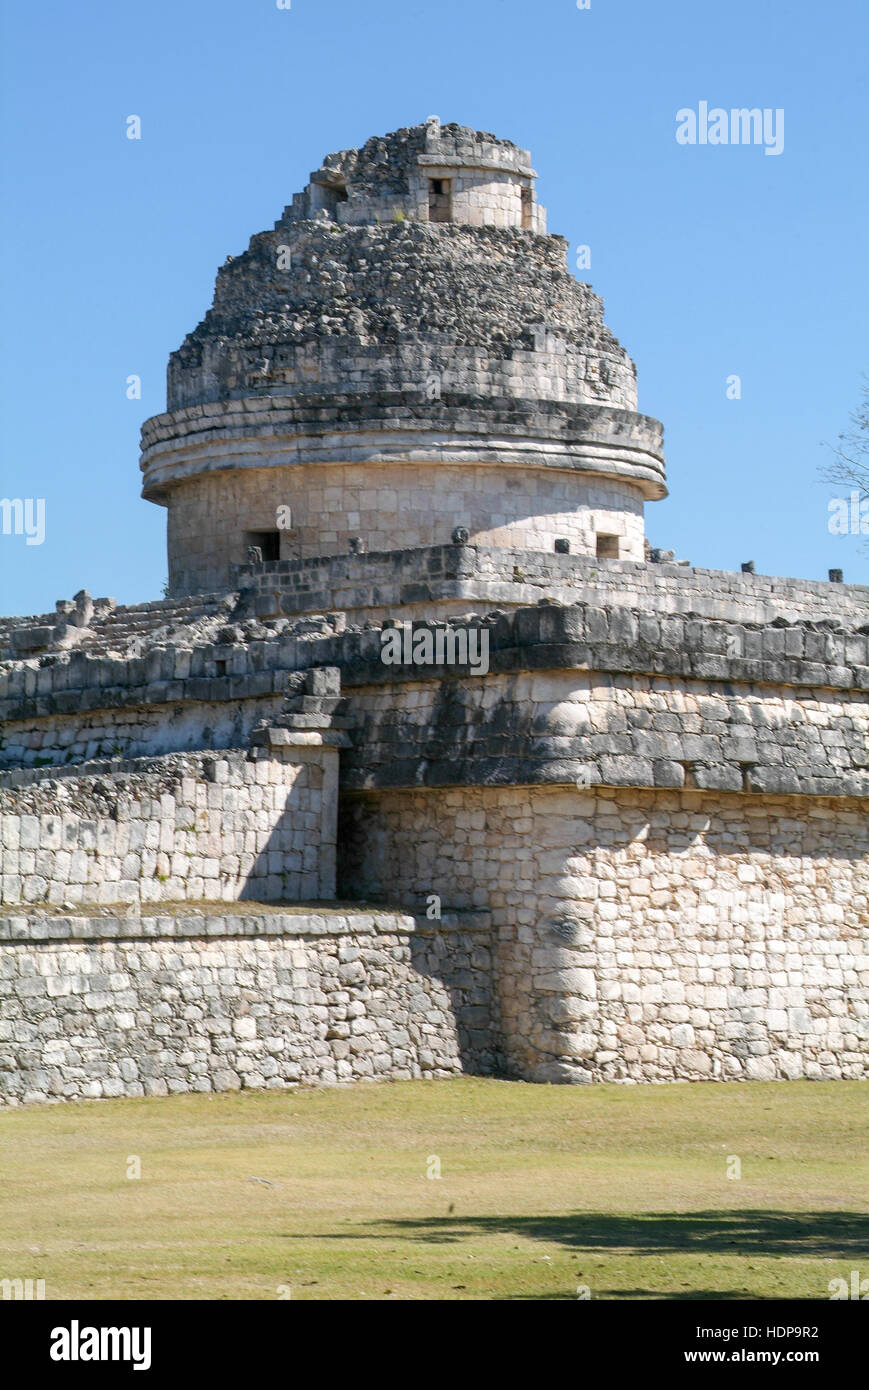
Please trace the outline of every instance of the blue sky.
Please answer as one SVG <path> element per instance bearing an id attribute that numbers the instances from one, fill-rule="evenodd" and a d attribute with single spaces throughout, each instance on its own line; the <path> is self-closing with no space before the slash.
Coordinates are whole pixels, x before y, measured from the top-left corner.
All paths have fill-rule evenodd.
<path id="1" fill-rule="evenodd" d="M 853 582 L 869 583 L 869 561 L 859 537 L 829 535 L 827 501 L 837 490 L 817 481 L 825 449 L 849 423 L 869 361 L 866 336 L 869 110 L 864 90 L 868 16 L 864 0 L 735 0 L 713 7 L 694 0 L 594 0 L 585 12 L 572 0 L 444 0 L 432 7 L 401 0 L 294 0 L 288 12 L 271 0 L 156 0 L 138 5 L 92 0 L 83 6 L 3 0 L 0 153 L 3 322 L 0 496 L 45 498 L 47 535 L 40 546 L 0 534 L 0 612 L 41 613 L 82 587 L 127 603 L 158 597 L 166 575 L 164 510 L 139 500 L 138 435 L 142 420 L 164 409 L 167 357 L 205 314 L 218 265 L 274 221 L 326 153 L 435 115 L 505 136 L 531 149 L 551 230 L 592 249 L 588 278 L 605 300 L 607 321 L 639 366 L 640 408 L 665 424 L 671 498 L 646 509 L 649 539 L 700 565 L 732 569 L 753 558 L 760 573 L 822 578 L 836 566 Z M 785 151 L 772 157 L 756 146 L 679 146 L 675 112 L 699 104 L 785 110 Z M 142 400 L 126 400 L 126 378 L 141 375 Z M 142 141 L 124 137 L 130 114 L 142 117 Z M 742 400 L 725 398 L 728 375 L 742 377 Z"/>

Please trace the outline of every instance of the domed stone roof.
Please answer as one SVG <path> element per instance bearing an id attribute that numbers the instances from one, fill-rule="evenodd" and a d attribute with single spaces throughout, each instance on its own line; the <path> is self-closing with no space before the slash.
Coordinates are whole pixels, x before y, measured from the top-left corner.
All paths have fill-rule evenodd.
<path id="1" fill-rule="evenodd" d="M 525 372 L 524 386 L 531 399 L 560 398 L 574 402 L 605 401 L 630 407 L 635 401 L 635 374 L 630 358 L 604 324 L 601 299 L 587 286 L 577 282 L 567 269 L 565 243 L 560 237 L 531 235 L 516 229 L 402 221 L 384 225 L 349 225 L 323 221 L 278 223 L 274 231 L 253 236 L 248 250 L 219 269 L 212 309 L 171 359 L 169 408 L 260 392 L 296 394 L 328 384 L 292 380 L 280 370 L 291 358 L 279 351 L 319 343 L 348 349 L 387 349 L 396 362 L 394 382 L 386 382 L 381 354 L 374 357 L 365 387 L 420 384 L 398 365 L 409 358 L 416 365 L 430 354 L 405 352 L 413 344 L 432 347 L 431 356 L 448 369 L 451 349 L 477 350 L 497 363 L 512 360 L 515 353 L 551 352 L 564 358 L 558 381 Z M 251 349 L 262 349 L 256 371 L 250 373 Z"/>
<path id="2" fill-rule="evenodd" d="M 601 299 L 568 272 L 565 239 L 545 234 L 545 213 L 536 201 L 529 154 L 511 142 L 435 119 L 329 156 L 275 224 L 219 269 L 212 308 L 169 360 L 167 413 L 148 421 L 143 430 L 144 496 L 169 506 L 190 502 L 192 481 L 229 470 L 287 469 L 336 464 L 529 467 L 625 480 L 640 499 L 665 496 L 661 426 L 636 412 L 636 375 L 632 361 L 604 323 Z M 326 551 L 343 544 L 341 524 L 320 529 Z M 216 481 L 204 512 L 214 509 Z"/>

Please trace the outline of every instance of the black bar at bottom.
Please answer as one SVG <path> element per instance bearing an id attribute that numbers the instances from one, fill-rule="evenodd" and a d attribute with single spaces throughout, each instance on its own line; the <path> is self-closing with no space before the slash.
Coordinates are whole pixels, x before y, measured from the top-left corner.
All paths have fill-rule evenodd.
<path id="1" fill-rule="evenodd" d="M 764 1366 L 771 1371 L 813 1370 L 827 1381 L 837 1372 L 864 1373 L 868 1323 L 859 1299 L 836 1301 L 593 1301 L 561 1302 L 547 1314 L 527 1308 L 501 1329 L 501 1312 L 479 1302 L 452 1304 L 448 1312 L 438 1301 L 392 1306 L 321 1301 L 227 1302 L 0 1302 L 0 1326 L 4 1351 L 12 1357 L 18 1383 L 23 1374 L 37 1373 L 58 1384 L 72 1378 L 133 1375 L 134 1381 L 196 1374 L 214 1376 L 218 1385 L 271 1368 L 293 1381 L 317 1371 L 331 1380 L 344 1360 L 357 1374 L 364 1369 L 404 1381 L 439 1373 L 466 1380 L 475 1363 L 489 1377 L 501 1354 L 530 1353 L 541 1374 L 574 1364 L 578 1379 L 632 1373 L 671 1375 L 675 1370 L 700 1379 L 712 1368 L 738 1373 L 744 1367 Z M 404 1335 L 411 1335 L 415 1349 L 408 1362 Z M 557 1343 L 540 1340 L 550 1330 L 558 1336 Z M 358 1316 L 361 1339 L 352 1336 Z M 460 1338 L 450 1352 L 451 1336 Z"/>

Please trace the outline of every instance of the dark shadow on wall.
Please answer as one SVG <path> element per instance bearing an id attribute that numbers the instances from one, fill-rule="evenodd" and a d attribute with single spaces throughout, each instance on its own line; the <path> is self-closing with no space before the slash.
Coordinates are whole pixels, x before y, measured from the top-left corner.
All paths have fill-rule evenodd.
<path id="1" fill-rule="evenodd" d="M 491 943 L 488 937 L 479 932 L 456 929 L 436 930 L 437 924 L 433 922 L 431 931 L 424 929 L 410 938 L 412 968 L 420 976 L 437 980 L 448 993 L 450 1013 L 455 1022 L 462 1072 L 471 1075 L 504 1075 L 495 1024 L 496 997 L 494 987 Z"/>
<path id="2" fill-rule="evenodd" d="M 366 797 L 342 795 L 339 800 L 337 880 L 337 895 L 342 901 L 381 904 L 406 911 L 427 922 L 424 928 L 410 937 L 412 967 L 418 975 L 439 981 L 449 994 L 451 1014 L 456 1024 L 460 1059 L 464 1073 L 480 1075 L 504 1075 L 498 1030 L 494 951 L 489 931 L 465 929 L 447 925 L 453 905 L 445 900 L 440 904 L 444 922 L 426 918 L 427 897 L 414 886 L 415 879 L 409 875 L 406 883 L 383 881 L 379 871 L 387 862 L 388 838 L 384 826 L 370 814 L 371 803 Z"/>
<path id="3" fill-rule="evenodd" d="M 377 806 L 362 795 L 339 794 L 337 841 L 337 875 L 336 894 L 340 900 L 366 902 L 401 903 L 411 897 L 415 909 L 418 899 L 418 894 L 402 894 L 400 884 L 392 885 L 393 891 L 388 894 L 380 875 L 380 868 L 385 862 L 389 842 L 386 829 L 371 812 Z"/>
<path id="4" fill-rule="evenodd" d="M 852 813 L 863 803 L 843 802 L 840 811 L 850 816 L 845 837 L 839 837 L 836 826 L 820 820 L 804 821 L 812 836 L 793 850 L 793 818 L 798 814 L 788 798 L 749 797 L 741 793 L 691 793 L 693 821 L 709 818 L 702 840 L 722 873 L 733 868 L 734 857 L 747 852 L 761 854 L 756 881 L 739 885 L 730 917 L 749 937 L 756 923 L 774 928 L 784 905 L 789 917 L 781 933 L 787 941 L 793 927 L 796 941 L 807 922 L 818 916 L 839 863 L 860 863 L 869 847 L 869 827 Z M 395 813 L 396 797 L 416 795 L 429 784 L 395 786 L 388 813 L 383 810 L 382 800 L 393 788 L 343 789 L 339 804 L 338 890 L 341 897 L 400 903 L 411 911 L 424 911 L 424 900 L 418 890 L 420 856 L 417 833 Z M 677 823 L 688 819 L 678 803 L 661 825 L 656 816 L 662 796 L 672 798 L 675 791 L 625 788 L 615 794 L 627 799 L 623 822 L 608 827 L 606 840 L 595 838 L 595 819 L 583 822 L 592 834 L 580 852 L 589 857 L 593 873 L 593 854 L 601 846 L 609 858 L 627 849 L 644 830 L 646 854 L 677 862 L 680 856 L 697 850 L 697 828 Z M 736 961 L 734 947 L 731 987 L 742 994 L 728 1006 L 727 1052 L 744 1065 L 755 1056 L 761 1008 L 748 1001 L 748 973 Z M 814 870 L 819 876 L 815 900 L 800 903 L 802 918 L 794 923 L 787 873 L 790 850 L 810 862 L 829 858 L 829 868 Z M 573 938 L 557 919 L 542 917 L 536 926 L 541 946 L 572 944 Z M 840 939 L 856 942 L 861 927 L 856 920 L 843 922 L 836 928 Z M 554 1025 L 547 1015 L 539 1014 L 541 1028 L 552 1034 L 573 1032 L 573 1025 Z M 565 786 L 535 787 L 542 813 L 547 791 L 563 798 Z M 821 988 L 808 987 L 806 1011 L 824 1003 Z M 742 812 L 742 821 L 714 816 L 720 808 Z M 438 881 L 433 890 L 444 893 L 444 908 L 463 904 L 446 901 L 447 884 Z M 497 1026 L 497 1048 L 506 1056 L 505 1031 Z M 548 996 L 541 995 L 529 1004 L 535 1011 L 545 1008 Z M 493 1020 L 498 1020 L 500 1004 L 496 988 L 492 999 Z M 456 743 L 454 768 L 457 779 L 461 769 L 461 750 Z M 562 1060 L 557 1052 L 536 1058 L 541 1063 Z M 510 1074 L 527 1074 L 527 1064 L 511 1066 Z M 589 794 L 571 787 L 578 801 Z M 565 1053 L 563 1060 L 574 1066 L 573 1054 Z M 432 801 L 432 817 L 438 813 L 437 802 Z M 847 987 L 850 1008 L 854 987 Z M 746 815 L 761 807 L 765 813 Z"/>
<path id="5" fill-rule="evenodd" d="M 266 845 L 258 854 L 240 893 L 240 899 L 264 902 L 314 902 L 321 898 L 322 810 L 311 810 L 311 780 L 320 769 L 308 766 L 306 775 L 295 780 L 291 787 L 286 788 L 286 799 Z M 256 814 L 248 812 L 241 817 L 241 833 L 245 831 L 249 818 L 251 829 L 255 828 Z"/>

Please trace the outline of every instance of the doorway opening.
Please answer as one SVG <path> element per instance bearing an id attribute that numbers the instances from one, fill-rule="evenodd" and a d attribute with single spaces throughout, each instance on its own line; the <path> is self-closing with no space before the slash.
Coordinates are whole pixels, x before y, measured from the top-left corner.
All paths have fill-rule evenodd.
<path id="1" fill-rule="evenodd" d="M 452 221 L 452 183 L 451 179 L 433 178 L 429 180 L 429 221 L 443 223 Z"/>

